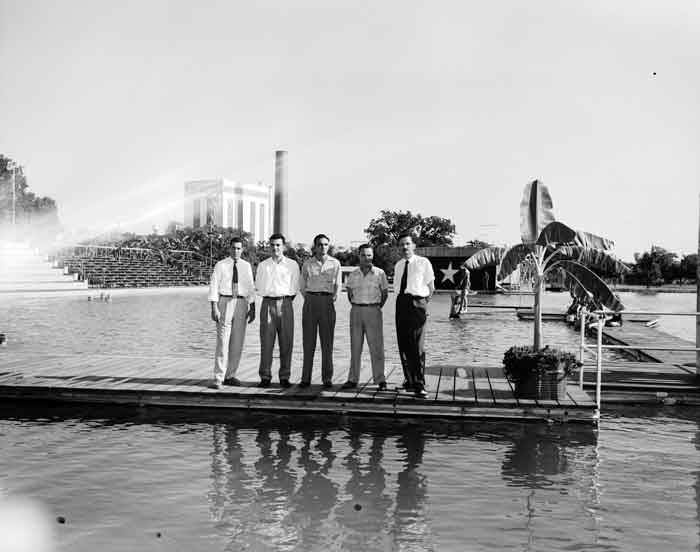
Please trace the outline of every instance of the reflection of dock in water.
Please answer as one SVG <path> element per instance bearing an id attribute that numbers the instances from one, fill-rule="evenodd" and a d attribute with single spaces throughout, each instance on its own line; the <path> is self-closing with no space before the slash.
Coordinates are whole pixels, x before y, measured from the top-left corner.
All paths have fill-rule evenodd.
<path id="1" fill-rule="evenodd" d="M 427 399 L 417 398 L 401 389 L 403 374 L 400 364 L 387 365 L 388 391 L 380 392 L 372 382 L 369 363 L 363 363 L 359 387 L 353 390 L 341 390 L 340 385 L 347 380 L 347 368 L 335 370 L 333 389 L 324 390 L 319 383 L 305 389 L 295 386 L 285 389 L 275 384 L 265 389 L 258 388 L 258 363 L 255 357 L 243 360 L 237 375 L 244 383 L 242 387 L 224 387 L 221 391 L 207 388 L 211 375 L 211 360 L 207 358 L 111 355 L 28 355 L 13 357 L 5 355 L 0 362 L 0 396 L 4 399 L 133 405 L 138 406 L 170 406 L 196 410 L 217 408 L 307 413 L 352 414 L 373 416 L 466 419 L 474 418 L 493 419 L 577 421 L 591 423 L 596 419 L 595 403 L 588 394 L 572 384 L 568 386 L 566 399 L 556 400 L 527 400 L 514 397 L 512 383 L 506 379 L 501 366 L 476 366 L 432 365 L 425 370 L 429 395 Z M 299 381 L 301 366 L 293 366 L 292 381 Z"/>

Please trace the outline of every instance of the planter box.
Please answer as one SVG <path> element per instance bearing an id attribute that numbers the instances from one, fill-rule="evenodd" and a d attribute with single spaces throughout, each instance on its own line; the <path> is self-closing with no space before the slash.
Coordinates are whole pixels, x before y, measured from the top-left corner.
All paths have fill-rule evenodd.
<path id="1" fill-rule="evenodd" d="M 532 371 L 525 377 L 515 382 L 514 389 L 516 398 L 529 399 L 552 400 L 566 399 L 566 394 L 567 380 L 563 366 L 560 365 L 557 370 L 545 371 Z"/>

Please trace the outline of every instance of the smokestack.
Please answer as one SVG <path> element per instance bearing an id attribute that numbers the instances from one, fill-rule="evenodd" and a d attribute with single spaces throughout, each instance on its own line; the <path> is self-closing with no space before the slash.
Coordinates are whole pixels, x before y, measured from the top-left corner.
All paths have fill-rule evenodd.
<path id="1" fill-rule="evenodd" d="M 274 203 L 273 233 L 282 233 L 288 239 L 288 201 L 287 178 L 287 152 L 283 150 L 278 150 L 275 154 L 275 180 Z"/>

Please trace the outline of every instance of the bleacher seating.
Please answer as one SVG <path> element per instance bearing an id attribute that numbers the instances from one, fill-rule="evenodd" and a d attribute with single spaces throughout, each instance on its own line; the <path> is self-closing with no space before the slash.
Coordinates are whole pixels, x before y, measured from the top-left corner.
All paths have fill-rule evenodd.
<path id="1" fill-rule="evenodd" d="M 191 260 L 176 266 L 169 265 L 157 258 L 152 256 L 141 258 L 105 256 L 74 255 L 56 258 L 59 265 L 66 267 L 68 272 L 78 274 L 78 279 L 87 281 L 91 287 L 114 288 L 147 287 L 184 286 L 204 285 L 208 283 L 210 275 L 210 269 L 206 263 Z"/>

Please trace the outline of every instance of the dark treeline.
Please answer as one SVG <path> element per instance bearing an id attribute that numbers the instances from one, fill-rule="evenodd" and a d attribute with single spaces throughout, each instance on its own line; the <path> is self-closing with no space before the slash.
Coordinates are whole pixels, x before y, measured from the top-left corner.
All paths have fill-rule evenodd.
<path id="1" fill-rule="evenodd" d="M 680 256 L 661 247 L 652 246 L 650 251 L 646 251 L 642 253 L 635 253 L 635 263 L 630 266 L 631 271 L 624 276 L 624 282 L 628 284 L 651 286 L 657 286 L 665 284 L 682 284 L 695 282 L 696 277 L 698 254 L 691 254 Z"/>
<path id="2" fill-rule="evenodd" d="M 176 251 L 189 251 L 195 261 L 212 265 L 228 255 L 230 242 L 233 237 L 241 237 L 247 245 L 244 255 L 254 266 L 269 256 L 267 241 L 254 243 L 250 234 L 242 230 L 209 225 L 203 227 L 178 229 L 176 224 L 170 223 L 164 235 L 138 235 L 130 233 L 98 237 L 81 242 L 83 244 L 105 245 L 120 248 L 143 248 L 158 251 L 165 260 L 171 258 Z M 373 245 L 375 255 L 374 264 L 392 275 L 394 265 L 400 256 L 396 247 L 399 235 L 408 231 L 414 235 L 417 246 L 452 245 L 456 226 L 448 219 L 434 216 L 427 217 L 409 212 L 382 210 L 377 218 L 372 219 L 365 231 L 367 242 Z M 342 266 L 355 266 L 359 263 L 358 247 L 332 246 L 330 253 L 338 259 Z M 284 254 L 301 264 L 312 254 L 309 245 L 300 242 L 288 246 Z"/>

